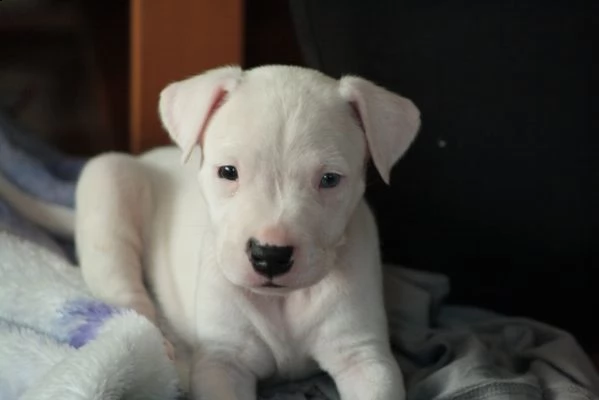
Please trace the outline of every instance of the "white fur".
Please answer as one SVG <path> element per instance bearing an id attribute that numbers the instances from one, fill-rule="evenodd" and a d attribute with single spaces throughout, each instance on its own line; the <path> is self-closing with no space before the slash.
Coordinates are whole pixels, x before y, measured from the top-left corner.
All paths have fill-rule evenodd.
<path id="1" fill-rule="evenodd" d="M 363 199 L 365 184 L 365 162 L 369 154 L 387 183 L 391 169 L 413 140 L 420 124 L 418 110 L 410 101 L 358 77 L 346 77 L 338 81 L 317 72 L 296 67 L 268 66 L 243 72 L 237 67 L 219 68 L 165 87 L 160 100 L 160 116 L 167 130 L 183 152 L 184 165 L 180 166 L 180 152 L 174 147 L 160 148 L 138 157 L 121 154 L 104 154 L 91 161 L 84 170 L 77 190 L 76 238 L 84 277 L 94 294 L 112 303 L 132 307 L 156 322 L 156 303 L 178 337 L 194 350 L 190 379 L 191 391 L 196 399 L 255 399 L 256 380 L 304 377 L 320 367 L 333 377 L 343 400 L 396 400 L 404 397 L 403 377 L 390 350 L 383 298 L 381 265 L 375 219 Z M 266 279 L 254 272 L 245 250 L 249 237 L 280 245 L 295 245 L 293 268 L 273 282 L 285 288 L 263 288 Z M 343 177 L 338 187 L 325 189 L 317 187 L 323 173 L 340 173 Z M 239 181 L 219 179 L 216 168 L 223 165 L 237 166 Z"/>

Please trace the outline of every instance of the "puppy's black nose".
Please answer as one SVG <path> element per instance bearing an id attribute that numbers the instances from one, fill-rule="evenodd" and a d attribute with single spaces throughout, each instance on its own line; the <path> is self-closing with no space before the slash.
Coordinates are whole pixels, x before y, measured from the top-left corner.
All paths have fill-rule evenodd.
<path id="1" fill-rule="evenodd" d="M 271 279 L 275 277 L 286 273 L 290 270 L 293 263 L 292 257 L 293 253 L 293 246 L 261 245 L 256 239 L 252 238 L 248 241 L 247 249 L 248 251 L 248 256 L 256 272 Z"/>

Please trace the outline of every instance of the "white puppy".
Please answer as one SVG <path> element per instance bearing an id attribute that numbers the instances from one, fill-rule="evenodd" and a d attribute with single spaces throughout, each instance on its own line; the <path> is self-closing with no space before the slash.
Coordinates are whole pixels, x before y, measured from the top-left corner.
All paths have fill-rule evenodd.
<path id="1" fill-rule="evenodd" d="M 156 322 L 156 304 L 178 336 L 194 350 L 190 379 L 194 399 L 256 399 L 256 381 L 272 377 L 292 379 L 303 377 L 321 368 L 333 377 L 343 400 L 396 400 L 404 398 L 403 377 L 390 350 L 382 287 L 382 271 L 375 220 L 363 198 L 366 164 L 370 156 L 386 183 L 391 169 L 413 140 L 420 126 L 419 112 L 412 102 L 359 77 L 347 76 L 337 81 L 313 70 L 283 66 L 267 66 L 245 71 L 235 67 L 221 67 L 167 86 L 160 96 L 160 116 L 171 137 L 183 152 L 183 167 L 176 147 L 161 148 L 138 157 L 115 154 L 101 155 L 91 161 L 82 174 L 77 193 L 76 239 L 84 278 L 93 292 L 110 303 L 133 308 Z"/>

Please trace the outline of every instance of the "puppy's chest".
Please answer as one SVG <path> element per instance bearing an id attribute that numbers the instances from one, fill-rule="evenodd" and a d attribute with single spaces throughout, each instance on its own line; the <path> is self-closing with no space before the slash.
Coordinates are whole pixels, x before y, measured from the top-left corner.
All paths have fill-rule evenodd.
<path id="1" fill-rule="evenodd" d="M 248 313 L 250 323 L 257 352 L 252 355 L 258 359 L 270 358 L 269 371 L 264 371 L 269 375 L 284 378 L 292 378 L 304 376 L 316 370 L 316 365 L 312 359 L 311 348 L 317 334 L 318 327 L 306 308 L 303 309 L 292 304 L 288 304 L 278 299 L 274 301 L 267 301 L 250 304 L 254 312 Z"/>

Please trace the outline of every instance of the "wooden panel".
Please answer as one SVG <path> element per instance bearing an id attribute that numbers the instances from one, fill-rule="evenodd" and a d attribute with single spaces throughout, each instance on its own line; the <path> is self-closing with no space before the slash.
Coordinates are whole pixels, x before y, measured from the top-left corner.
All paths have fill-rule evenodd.
<path id="1" fill-rule="evenodd" d="M 159 93 L 166 84 L 223 64 L 242 64 L 243 0 L 131 0 L 131 69 L 130 108 L 131 152 L 138 153 L 153 147 L 170 143 L 168 136 L 161 126 L 157 114 Z"/>

